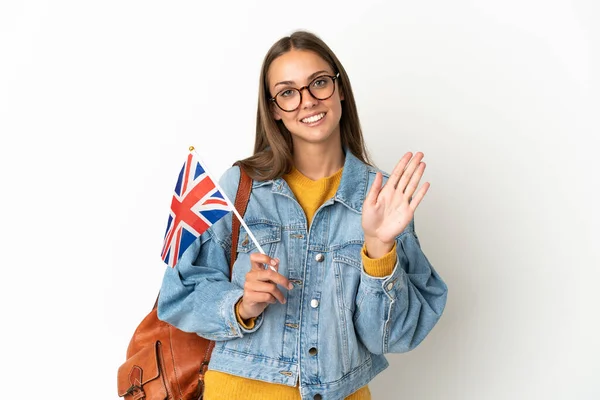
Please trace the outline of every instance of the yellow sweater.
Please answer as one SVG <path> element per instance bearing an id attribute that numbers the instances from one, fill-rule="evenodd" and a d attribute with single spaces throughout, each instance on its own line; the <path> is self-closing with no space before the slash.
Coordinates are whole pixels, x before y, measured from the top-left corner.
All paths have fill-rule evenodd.
<path id="1" fill-rule="evenodd" d="M 299 388 L 295 387 L 254 380 L 228 374 L 219 371 L 209 370 L 205 376 L 205 400 L 300 400 Z M 327 200 L 334 196 L 340 183 L 343 169 L 341 169 L 332 176 L 313 181 L 302 174 L 294 168 L 291 172 L 284 177 L 305 213 L 309 226 L 317 209 Z M 369 259 L 363 245 L 362 257 L 365 270 L 370 275 L 381 277 L 389 275 L 392 271 L 396 259 L 395 244 L 393 249 L 380 259 Z M 370 400 L 371 396 L 368 386 L 365 386 L 346 398 L 346 400 Z M 240 318 L 238 312 L 238 322 L 250 329 L 254 326 L 254 319 L 245 321 Z"/>

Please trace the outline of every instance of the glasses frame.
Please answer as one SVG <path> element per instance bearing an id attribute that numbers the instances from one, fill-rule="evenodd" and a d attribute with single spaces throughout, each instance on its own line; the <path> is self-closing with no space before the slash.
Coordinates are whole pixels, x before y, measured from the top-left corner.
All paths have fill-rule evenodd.
<path id="1" fill-rule="evenodd" d="M 336 81 L 340 76 L 339 72 L 335 75 L 330 75 L 326 74 L 320 75 L 314 78 L 309 84 L 304 86 L 300 88 L 289 88 L 283 89 L 278 92 L 274 96 L 269 99 L 269 101 L 273 102 L 279 109 L 285 112 L 293 112 L 297 110 L 301 106 L 302 102 L 302 97 L 304 89 L 307 89 L 309 93 L 314 99 L 322 101 L 331 98 L 335 92 Z M 325 77 L 329 77 L 332 81 L 334 86 L 332 93 L 328 96 L 324 98 L 318 98 L 311 92 L 310 87 L 316 80 Z M 297 90 L 300 96 L 300 100 L 297 107 L 291 110 L 287 110 L 281 107 L 278 103 L 276 99 L 279 94 L 288 90 Z"/>

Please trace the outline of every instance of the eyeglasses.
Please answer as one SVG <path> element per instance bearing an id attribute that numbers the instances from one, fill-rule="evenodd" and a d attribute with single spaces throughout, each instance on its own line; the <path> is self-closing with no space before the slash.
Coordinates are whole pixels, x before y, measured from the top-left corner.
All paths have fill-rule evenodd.
<path id="1" fill-rule="evenodd" d="M 300 88 L 287 88 L 282 90 L 269 100 L 273 102 L 284 112 L 291 112 L 298 109 L 302 101 L 302 91 L 307 88 L 311 96 L 318 100 L 326 100 L 334 94 L 335 90 L 335 80 L 339 78 L 339 73 L 334 76 L 326 75 L 318 76 L 307 85 Z"/>

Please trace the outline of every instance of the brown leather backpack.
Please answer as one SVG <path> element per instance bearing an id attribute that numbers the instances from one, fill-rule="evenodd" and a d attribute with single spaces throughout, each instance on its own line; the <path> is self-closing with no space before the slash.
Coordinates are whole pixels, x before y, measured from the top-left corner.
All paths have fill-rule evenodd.
<path id="1" fill-rule="evenodd" d="M 214 343 L 193 333 L 184 332 L 157 318 L 157 299 L 152 310 L 137 327 L 128 345 L 125 362 L 119 367 L 117 381 L 118 395 L 126 400 L 202 400 L 204 389 L 204 375 L 207 369 Z M 241 167 L 241 176 L 235 200 L 235 206 L 241 216 L 245 213 L 251 190 L 252 180 Z M 236 217 L 232 216 L 232 238 L 230 276 L 236 259 L 240 222 Z"/>

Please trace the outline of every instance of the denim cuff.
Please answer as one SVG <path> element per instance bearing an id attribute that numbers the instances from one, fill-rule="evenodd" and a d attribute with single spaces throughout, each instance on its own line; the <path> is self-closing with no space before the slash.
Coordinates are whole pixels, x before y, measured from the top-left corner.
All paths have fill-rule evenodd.
<path id="1" fill-rule="evenodd" d="M 240 299 L 235 303 L 234 307 L 236 315 L 236 319 L 243 333 L 251 333 L 256 331 L 260 327 L 256 324 L 262 323 L 263 312 L 258 317 L 254 317 L 249 320 L 252 323 L 245 324 L 239 314 L 239 305 Z"/>
<path id="2" fill-rule="evenodd" d="M 395 263 L 392 271 L 390 275 L 383 277 L 377 277 L 369 275 L 365 270 L 363 264 L 361 275 L 361 285 L 364 285 L 367 290 L 374 293 L 384 293 L 391 299 L 395 299 L 397 291 L 404 289 L 406 279 L 407 279 L 405 271 L 400 266 L 398 256 L 396 255 Z"/>
<path id="3" fill-rule="evenodd" d="M 251 333 L 256 331 L 262 324 L 262 314 L 257 317 L 253 329 L 246 329 L 239 324 L 237 319 L 236 310 L 235 312 L 236 304 L 243 295 L 243 289 L 236 289 L 226 292 L 219 306 L 222 319 L 225 323 L 225 324 L 229 329 L 227 336 L 231 338 L 241 337 L 246 333 Z"/>

